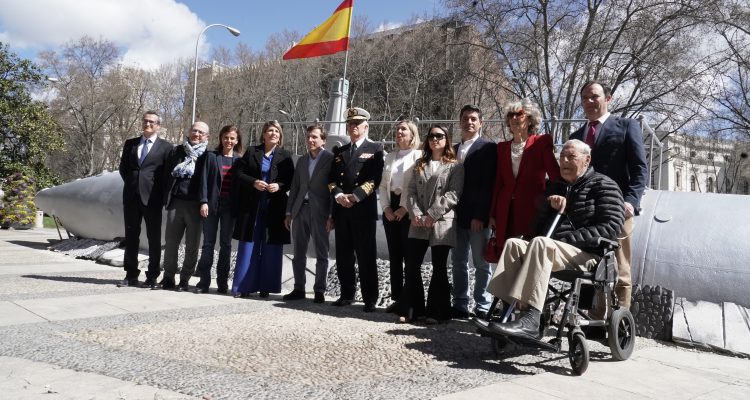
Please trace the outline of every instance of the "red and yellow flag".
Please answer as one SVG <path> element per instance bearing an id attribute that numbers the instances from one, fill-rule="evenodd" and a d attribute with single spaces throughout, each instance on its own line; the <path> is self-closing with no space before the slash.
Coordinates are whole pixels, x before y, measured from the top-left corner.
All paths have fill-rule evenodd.
<path id="1" fill-rule="evenodd" d="M 306 35 L 302 40 L 283 55 L 284 60 L 315 57 L 333 54 L 342 51 L 348 51 L 350 25 L 353 6 L 353 0 L 344 0 L 327 20 L 322 24 Z"/>

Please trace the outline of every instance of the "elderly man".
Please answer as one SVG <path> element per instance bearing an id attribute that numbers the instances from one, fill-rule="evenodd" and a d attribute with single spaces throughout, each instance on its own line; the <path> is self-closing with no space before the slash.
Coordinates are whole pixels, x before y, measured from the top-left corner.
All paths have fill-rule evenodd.
<path id="1" fill-rule="evenodd" d="M 527 310 L 515 321 L 504 323 L 489 323 L 489 329 L 496 333 L 538 339 L 541 309 L 543 308 L 551 272 L 571 268 L 583 268 L 587 261 L 600 258 L 595 254 L 598 237 L 615 240 L 622 227 L 624 219 L 623 197 L 617 184 L 605 175 L 595 172 L 589 165 L 591 160 L 590 147 L 576 139 L 566 142 L 560 155 L 560 170 L 562 179 L 549 185 L 547 189 L 547 205 L 543 206 L 536 231 L 541 232 L 555 213 L 565 213 L 551 238 L 539 236 L 529 242 L 519 239 L 509 239 L 505 244 L 502 255 L 488 288 L 489 292 L 509 303 L 515 299 Z"/>
<path id="2" fill-rule="evenodd" d="M 351 142 L 333 150 L 334 158 L 330 173 L 328 187 L 334 199 L 333 215 L 335 230 L 337 273 L 341 287 L 341 296 L 331 304 L 337 306 L 349 305 L 353 302 L 356 290 L 355 255 L 359 271 L 361 290 L 365 312 L 373 312 L 378 298 L 378 278 L 376 260 L 376 223 L 378 214 L 375 190 L 380 184 L 384 163 L 383 146 L 368 139 L 370 113 L 361 108 L 355 107 L 347 111 L 347 131 Z"/>
<path id="3" fill-rule="evenodd" d="M 155 111 L 147 111 L 142 118 L 142 136 L 128 139 L 124 144 L 119 167 L 119 172 L 124 182 L 123 189 L 123 212 L 125 228 L 125 238 L 124 267 L 126 275 L 123 281 L 118 283 L 118 287 L 127 287 L 138 286 L 138 259 L 139 239 L 142 221 L 145 221 L 149 252 L 148 269 L 143 287 L 155 288 L 160 271 L 162 210 L 163 206 L 163 184 L 164 166 L 172 147 L 170 143 L 158 136 L 161 119 Z"/>
<path id="4" fill-rule="evenodd" d="M 200 173 L 205 162 L 205 152 L 209 137 L 209 128 L 206 123 L 197 121 L 191 127 L 182 144 L 174 147 L 166 165 L 167 176 L 164 203 L 167 210 L 167 223 L 165 231 L 164 273 L 161 283 L 162 289 L 175 289 L 179 291 L 188 291 L 188 282 L 196 267 L 202 229 L 200 211 Z M 185 235 L 185 256 L 180 273 L 180 283 L 175 287 L 175 276 L 177 269 L 179 244 Z"/>

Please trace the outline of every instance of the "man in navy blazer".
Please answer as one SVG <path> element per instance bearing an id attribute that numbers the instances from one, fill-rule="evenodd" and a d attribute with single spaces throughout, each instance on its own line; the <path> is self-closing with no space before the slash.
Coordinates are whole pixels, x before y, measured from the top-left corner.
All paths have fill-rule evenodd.
<path id="1" fill-rule="evenodd" d="M 631 302 L 631 238 L 634 225 L 633 217 L 639 214 L 640 203 L 647 181 L 648 172 L 641 128 L 639 122 L 630 118 L 623 118 L 609 114 L 608 107 L 612 97 L 611 90 L 607 84 L 597 81 L 589 81 L 583 85 L 580 93 L 583 110 L 588 122 L 571 135 L 569 139 L 578 139 L 587 143 L 592 149 L 591 165 L 595 171 L 608 176 L 617 183 L 623 193 L 625 212 L 625 220 L 623 231 L 619 236 L 621 246 L 617 253 L 618 269 L 618 281 L 615 288 L 621 307 L 629 307 Z"/>
<path id="2" fill-rule="evenodd" d="M 127 140 L 124 145 L 119 166 L 119 172 L 124 182 L 123 191 L 123 211 L 125 227 L 125 241 L 124 268 L 126 272 L 125 279 L 117 286 L 137 286 L 139 273 L 137 260 L 142 220 L 145 220 L 149 249 L 149 260 L 144 287 L 154 288 L 160 272 L 161 242 L 161 231 L 164 181 L 164 166 L 173 146 L 165 140 L 158 137 L 161 119 L 155 111 L 147 111 L 142 118 L 143 131 L 141 136 Z"/>
<path id="3" fill-rule="evenodd" d="M 481 137 L 482 115 L 481 111 L 476 105 L 465 105 L 460 112 L 461 142 L 455 145 L 455 152 L 464 169 L 464 183 L 463 190 L 456 209 L 456 245 L 453 251 L 453 285 L 454 297 L 452 313 L 453 318 L 469 318 L 469 251 L 476 271 L 473 295 L 475 302 L 474 314 L 484 318 L 491 302 L 491 295 L 485 290 L 492 275 L 491 267 L 484 258 L 485 247 L 489 238 L 488 220 L 496 168 L 496 144 Z"/>
<path id="4" fill-rule="evenodd" d="M 325 129 L 319 125 L 312 125 L 307 128 L 306 137 L 307 154 L 300 157 L 297 163 L 287 202 L 285 225 L 287 229 L 291 229 L 294 248 L 294 257 L 292 263 L 294 278 L 294 289 L 283 297 L 284 300 L 296 300 L 305 298 L 306 268 L 308 242 L 312 239 L 316 256 L 315 282 L 313 287 L 315 303 L 323 303 L 327 282 L 329 247 L 329 233 L 334 226 L 331 211 L 331 196 L 327 186 L 334 154 L 324 148 L 326 137 Z"/>

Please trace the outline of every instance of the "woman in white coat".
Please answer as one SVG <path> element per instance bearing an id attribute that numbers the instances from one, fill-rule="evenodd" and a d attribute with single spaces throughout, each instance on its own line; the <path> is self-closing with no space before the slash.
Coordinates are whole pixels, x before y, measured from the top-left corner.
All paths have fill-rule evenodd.
<path id="1" fill-rule="evenodd" d="M 426 317 L 426 323 L 435 323 L 451 319 L 450 285 L 448 280 L 447 263 L 449 251 L 455 244 L 454 211 L 463 188 L 464 174 L 462 166 L 458 162 L 452 145 L 450 132 L 444 126 L 432 125 L 423 145 L 423 156 L 417 161 L 408 187 L 407 202 L 411 223 L 407 247 L 409 250 L 406 269 L 406 283 L 399 302 L 399 322 L 403 323 Z M 431 251 L 433 269 L 425 307 L 424 292 L 421 273 L 421 266 L 428 247 Z"/>
<path id="2" fill-rule="evenodd" d="M 420 140 L 416 124 L 410 120 L 401 120 L 396 126 L 396 135 L 395 139 L 397 147 L 396 151 L 387 154 L 384 160 L 384 169 L 379 189 L 380 201 L 383 212 L 382 222 L 389 252 L 390 266 L 391 298 L 395 301 L 385 310 L 391 312 L 398 307 L 397 302 L 400 297 L 404 283 L 404 268 L 406 256 L 406 245 L 410 224 L 410 220 L 406 205 L 406 193 L 415 163 L 422 153 L 418 148 Z"/>

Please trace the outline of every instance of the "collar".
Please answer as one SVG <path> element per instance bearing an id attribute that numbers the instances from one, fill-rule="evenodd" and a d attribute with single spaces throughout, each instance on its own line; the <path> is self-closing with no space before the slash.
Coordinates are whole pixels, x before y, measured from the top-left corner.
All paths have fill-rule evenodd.
<path id="1" fill-rule="evenodd" d="M 147 141 L 145 140 L 150 140 L 152 144 L 156 142 L 158 138 L 158 134 L 154 133 L 156 134 L 153 135 L 149 138 L 147 138 L 143 135 L 141 135 L 141 139 L 140 144 L 143 144 Z"/>
<path id="2" fill-rule="evenodd" d="M 359 149 L 365 141 L 367 138 L 368 137 L 363 135 L 361 139 L 353 143 L 357 146 L 358 150 Z"/>
<path id="3" fill-rule="evenodd" d="M 472 138 L 461 142 L 462 146 L 464 144 L 469 145 L 473 144 L 479 137 L 479 133 L 476 133 Z"/>
<path id="4" fill-rule="evenodd" d="M 607 112 L 599 118 L 596 120 L 598 121 L 600 126 L 603 125 L 610 116 L 612 114 L 609 112 Z M 587 124 L 588 126 L 588 121 Z"/>

